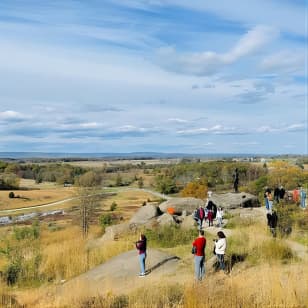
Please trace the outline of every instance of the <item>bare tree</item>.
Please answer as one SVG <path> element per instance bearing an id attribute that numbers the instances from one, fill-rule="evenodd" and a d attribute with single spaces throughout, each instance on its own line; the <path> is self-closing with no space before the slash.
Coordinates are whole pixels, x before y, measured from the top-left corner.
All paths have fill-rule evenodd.
<path id="1" fill-rule="evenodd" d="M 102 179 L 100 175 L 92 171 L 90 171 L 79 177 L 78 182 L 79 187 L 78 192 L 80 204 L 80 220 L 83 236 L 86 237 L 88 233 L 89 229 L 90 221 L 94 214 L 95 210 L 98 206 L 102 195 L 99 191 Z"/>

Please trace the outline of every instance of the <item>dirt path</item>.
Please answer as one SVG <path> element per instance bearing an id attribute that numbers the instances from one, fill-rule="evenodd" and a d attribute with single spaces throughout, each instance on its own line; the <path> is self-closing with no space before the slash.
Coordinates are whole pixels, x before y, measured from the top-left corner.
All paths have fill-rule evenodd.
<path id="1" fill-rule="evenodd" d="M 98 294 L 105 294 L 109 292 L 116 294 L 120 294 L 127 293 L 133 290 L 146 285 L 151 286 L 153 283 L 162 281 L 169 278 L 167 277 L 176 275 L 180 259 L 177 257 L 156 249 L 148 249 L 146 263 L 147 275 L 144 277 L 139 277 L 139 263 L 137 251 L 135 249 L 121 254 L 98 266 L 58 287 L 58 296 L 66 296 L 67 294 L 71 294 L 75 295 L 74 289 L 79 290 L 82 286 L 82 290 L 89 294 L 97 295 Z"/>

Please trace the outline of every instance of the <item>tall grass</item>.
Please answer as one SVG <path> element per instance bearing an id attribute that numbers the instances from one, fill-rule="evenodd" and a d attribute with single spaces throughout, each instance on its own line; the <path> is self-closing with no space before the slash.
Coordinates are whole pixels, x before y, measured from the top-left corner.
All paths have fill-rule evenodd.
<path id="1" fill-rule="evenodd" d="M 290 267 L 287 267 L 280 264 L 274 264 L 270 265 L 262 265 L 244 270 L 235 276 L 219 275 L 215 274 L 211 276 L 207 276 L 203 282 L 199 283 L 188 281 L 182 283 L 170 282 L 169 283 L 162 281 L 154 283 L 150 281 L 141 288 L 136 290 L 129 294 L 114 294 L 110 293 L 105 295 L 89 296 L 83 295 L 79 297 L 76 293 L 71 302 L 54 304 L 54 307 L 99 308 L 99 307 L 126 308 L 167 308 L 171 307 L 178 308 L 208 308 L 223 308 L 227 307 L 234 308 L 242 307 L 246 308 L 253 307 L 267 308 L 280 307 L 307 307 L 308 301 L 308 264 L 303 265 L 295 264 Z"/>
<path id="2" fill-rule="evenodd" d="M 112 257 L 126 251 L 130 250 L 132 247 L 129 240 L 125 239 L 114 242 L 106 242 L 101 246 L 91 249 L 87 248 L 87 241 L 83 239 L 78 228 L 77 227 L 58 231 L 48 235 L 44 240 L 44 244 L 41 271 L 42 273 L 48 281 L 55 281 L 66 280 L 82 273 L 106 261 Z"/>

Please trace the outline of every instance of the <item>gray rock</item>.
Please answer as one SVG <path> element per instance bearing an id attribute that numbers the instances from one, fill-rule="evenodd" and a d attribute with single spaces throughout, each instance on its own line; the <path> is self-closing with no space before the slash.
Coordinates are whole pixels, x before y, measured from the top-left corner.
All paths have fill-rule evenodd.
<path id="1" fill-rule="evenodd" d="M 183 217 L 183 221 L 181 223 L 181 228 L 187 229 L 196 228 L 196 222 L 190 214 L 189 216 L 187 216 Z"/>
<path id="2" fill-rule="evenodd" d="M 155 217 L 157 217 L 159 212 L 158 207 L 152 204 L 148 204 L 148 205 L 141 207 L 133 216 L 130 220 L 129 222 L 132 223 L 139 225 L 145 224 L 150 220 Z"/>
<path id="3" fill-rule="evenodd" d="M 203 200 L 195 198 L 173 198 L 160 204 L 159 207 L 160 211 L 166 213 L 168 208 L 174 208 L 176 214 L 182 214 L 184 210 L 187 214 L 191 214 L 195 209 L 201 205 L 202 207 L 205 203 Z"/>
<path id="4" fill-rule="evenodd" d="M 210 200 L 212 200 L 218 207 L 222 207 L 226 209 L 231 209 L 243 207 L 258 207 L 261 205 L 260 204 L 257 197 L 251 194 L 243 192 L 239 193 L 234 193 L 228 192 L 230 193 L 218 194 L 212 194 Z"/>
<path id="5" fill-rule="evenodd" d="M 161 225 L 168 225 L 172 224 L 172 225 L 176 224 L 175 220 L 174 220 L 173 216 L 167 213 L 164 213 L 164 214 L 160 216 L 157 218 L 157 222 Z"/>
<path id="6" fill-rule="evenodd" d="M 106 233 L 102 236 L 101 241 L 115 240 L 119 238 L 120 236 L 129 231 L 130 231 L 130 224 L 128 223 L 123 223 L 121 224 L 113 225 L 106 227 L 105 232 Z"/>

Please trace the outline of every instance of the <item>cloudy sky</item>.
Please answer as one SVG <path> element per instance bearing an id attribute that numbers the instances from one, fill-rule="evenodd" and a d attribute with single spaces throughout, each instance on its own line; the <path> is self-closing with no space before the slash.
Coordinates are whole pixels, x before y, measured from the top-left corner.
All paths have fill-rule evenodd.
<path id="1" fill-rule="evenodd" d="M 307 4 L 305 0 L 114 0 L 0 0 L 0 151 L 79 152 L 144 152 L 148 151 L 180 153 L 234 153 L 281 154 L 286 153 L 307 154 L 307 55 Z"/>

